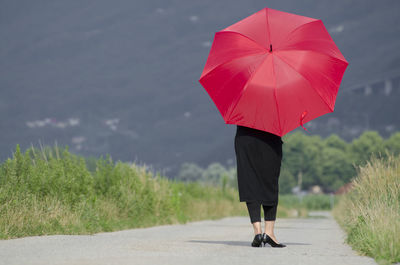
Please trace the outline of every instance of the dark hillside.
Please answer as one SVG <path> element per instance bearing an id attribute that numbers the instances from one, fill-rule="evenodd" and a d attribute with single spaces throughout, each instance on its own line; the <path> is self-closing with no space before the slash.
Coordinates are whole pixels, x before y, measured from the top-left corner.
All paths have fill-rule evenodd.
<path id="1" fill-rule="evenodd" d="M 400 1 L 347 0 L 329 1 L 325 0 L 287 1 L 210 1 L 166 1 L 91 0 L 75 1 L 48 0 L 32 1 L 1 0 L 0 8 L 0 160 L 7 159 L 18 142 L 23 150 L 31 144 L 38 145 L 39 138 L 44 144 L 52 144 L 56 139 L 59 145 L 68 144 L 73 152 L 85 155 L 111 154 L 114 159 L 141 161 L 165 169 L 165 173 L 172 175 L 183 161 L 192 161 L 204 165 L 216 160 L 224 164 L 234 159 L 233 140 L 235 127 L 225 125 L 216 108 L 198 81 L 209 51 L 215 32 L 267 6 L 284 11 L 322 19 L 329 32 L 350 64 L 343 78 L 334 112 L 304 125 L 311 133 L 325 136 L 335 132 L 347 140 L 359 136 L 364 129 L 378 130 L 384 137 L 400 129 L 399 107 L 400 95 Z"/>

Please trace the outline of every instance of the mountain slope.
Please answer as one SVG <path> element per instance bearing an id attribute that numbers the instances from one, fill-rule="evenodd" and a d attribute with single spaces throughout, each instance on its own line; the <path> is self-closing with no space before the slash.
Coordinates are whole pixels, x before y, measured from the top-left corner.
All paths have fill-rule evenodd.
<path id="1" fill-rule="evenodd" d="M 25 149 L 31 144 L 38 145 L 39 138 L 44 144 L 68 144 L 74 152 L 89 155 L 111 154 L 114 159 L 131 160 L 153 164 L 156 169 L 165 168 L 164 174 L 173 175 L 182 161 L 192 161 L 205 165 L 215 160 L 225 163 L 234 158 L 233 143 L 235 127 L 225 125 L 212 101 L 198 82 L 215 32 L 267 6 L 284 11 L 322 19 L 332 37 L 350 64 L 344 76 L 335 107 L 335 111 L 305 125 L 312 134 L 327 135 L 337 133 L 348 140 L 359 135 L 365 128 L 378 130 L 385 136 L 399 129 L 400 123 L 398 112 L 400 65 L 400 23 L 398 13 L 400 6 L 398 1 L 358 1 L 340 0 L 335 2 L 310 0 L 304 1 L 203 1 L 138 1 L 116 0 L 56 1 L 52 0 L 30 1 L 2 0 L 0 12 L 0 113 L 1 122 L 0 159 L 5 160 L 18 142 Z"/>

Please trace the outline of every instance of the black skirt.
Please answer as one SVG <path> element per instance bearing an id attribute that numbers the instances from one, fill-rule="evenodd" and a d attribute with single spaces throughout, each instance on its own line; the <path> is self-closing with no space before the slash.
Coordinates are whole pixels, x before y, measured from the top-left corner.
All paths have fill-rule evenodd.
<path id="1" fill-rule="evenodd" d="M 282 146 L 283 142 L 280 136 L 263 131 L 238 125 L 235 140 L 235 149 L 237 164 L 237 175 L 239 195 L 240 202 L 245 201 L 255 201 L 267 205 L 278 205 L 278 200 L 279 185 L 278 182 L 280 172 L 282 157 Z"/>

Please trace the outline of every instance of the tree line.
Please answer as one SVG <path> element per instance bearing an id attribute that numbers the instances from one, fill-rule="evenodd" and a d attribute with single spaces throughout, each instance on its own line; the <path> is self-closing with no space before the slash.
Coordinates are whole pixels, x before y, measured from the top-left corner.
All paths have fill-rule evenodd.
<path id="1" fill-rule="evenodd" d="M 383 139 L 377 131 L 366 131 L 350 142 L 347 142 L 334 133 L 328 137 L 324 138 L 317 135 L 310 136 L 298 131 L 288 134 L 283 137 L 283 157 L 279 183 L 280 193 L 290 193 L 295 186 L 302 190 L 307 190 L 314 185 L 319 185 L 324 192 L 333 192 L 346 183 L 347 183 L 356 175 L 357 167 L 365 164 L 370 158 L 374 154 L 385 158 L 389 153 L 400 154 L 400 132 L 393 133 L 388 139 Z M 212 185 L 220 185 L 223 187 L 229 186 L 237 188 L 236 169 L 236 165 L 230 166 L 225 166 L 220 163 L 212 163 L 205 168 L 201 167 L 195 163 L 191 163 L 187 162 L 182 164 L 176 179 L 184 181 L 196 181 Z"/>

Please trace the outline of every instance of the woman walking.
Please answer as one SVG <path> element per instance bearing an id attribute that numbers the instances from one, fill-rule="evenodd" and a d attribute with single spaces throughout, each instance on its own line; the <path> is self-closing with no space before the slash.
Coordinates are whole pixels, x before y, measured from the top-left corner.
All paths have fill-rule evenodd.
<path id="1" fill-rule="evenodd" d="M 251 245 L 254 247 L 260 247 L 268 243 L 273 247 L 285 247 L 286 245 L 279 243 L 274 234 L 274 227 L 276 216 L 278 201 L 278 194 L 279 188 L 278 181 L 280 172 L 282 156 L 282 141 L 280 136 L 267 132 L 238 125 L 235 137 L 235 150 L 237 162 L 237 174 L 240 203 L 245 201 L 254 230 L 255 235 Z M 261 228 L 261 204 L 264 212 L 265 229 L 263 234 Z"/>
<path id="2" fill-rule="evenodd" d="M 282 155 L 282 136 L 300 126 L 307 130 L 303 125 L 315 118 L 333 111 L 338 90 L 348 63 L 334 42 L 321 20 L 265 7 L 261 10 L 215 33 L 208 57 L 199 81 L 215 103 L 226 124 L 237 124 L 237 133 L 235 139 L 235 149 L 237 158 L 238 182 L 240 201 L 246 201 L 255 234 L 252 246 L 261 246 L 261 242 L 276 247 L 285 247 L 278 242 L 273 234 L 278 200 L 278 184 Z M 261 231 L 260 209 L 262 204 L 264 210 L 265 232 Z M 260 130 L 245 127 L 238 124 L 247 124 Z"/>

